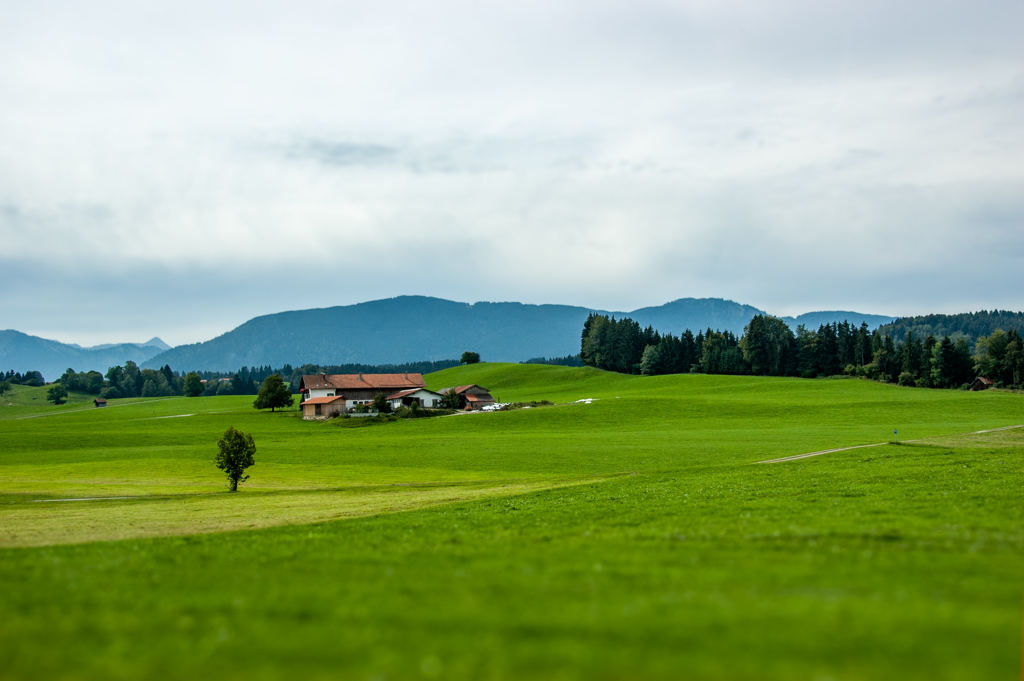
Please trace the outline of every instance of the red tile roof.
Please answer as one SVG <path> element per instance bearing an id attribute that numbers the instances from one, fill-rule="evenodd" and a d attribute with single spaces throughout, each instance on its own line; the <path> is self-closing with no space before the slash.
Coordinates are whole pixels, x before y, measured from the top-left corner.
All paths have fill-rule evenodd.
<path id="1" fill-rule="evenodd" d="M 442 393 L 446 393 L 453 390 L 456 394 L 462 394 L 471 388 L 475 387 L 485 391 L 488 390 L 482 387 L 475 384 L 469 384 L 471 385 L 456 386 L 452 388 L 446 388 L 440 391 Z"/>
<path id="2" fill-rule="evenodd" d="M 411 373 L 407 374 L 383 374 L 303 375 L 301 387 L 305 389 L 375 390 L 373 389 L 393 390 L 426 387 L 421 373 Z"/>
<path id="3" fill-rule="evenodd" d="M 323 397 L 319 397 L 311 398 L 305 401 L 301 402 L 301 405 L 314 404 L 330 404 L 338 401 L 342 401 L 345 399 L 344 396 L 336 396 L 334 397 L 327 396 Z"/>

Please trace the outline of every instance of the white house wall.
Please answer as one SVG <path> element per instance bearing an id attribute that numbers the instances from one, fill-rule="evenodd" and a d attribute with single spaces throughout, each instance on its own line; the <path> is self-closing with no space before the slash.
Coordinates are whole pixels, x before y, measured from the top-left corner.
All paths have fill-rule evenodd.
<path id="1" fill-rule="evenodd" d="M 331 388 L 332 389 L 309 389 L 309 398 L 322 397 L 331 397 L 335 396 L 335 389 Z"/>

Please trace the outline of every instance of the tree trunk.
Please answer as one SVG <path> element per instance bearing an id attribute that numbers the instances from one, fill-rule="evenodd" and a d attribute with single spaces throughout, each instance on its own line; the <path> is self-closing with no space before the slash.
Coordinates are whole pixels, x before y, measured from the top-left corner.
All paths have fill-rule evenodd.
<path id="1" fill-rule="evenodd" d="M 237 492 L 237 490 L 238 480 L 234 479 L 231 479 L 231 484 L 230 491 L 233 492 Z"/>

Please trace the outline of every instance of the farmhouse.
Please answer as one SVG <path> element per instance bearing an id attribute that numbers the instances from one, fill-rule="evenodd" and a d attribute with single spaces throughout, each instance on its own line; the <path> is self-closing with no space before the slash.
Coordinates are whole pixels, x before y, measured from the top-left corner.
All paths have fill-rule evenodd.
<path id="1" fill-rule="evenodd" d="M 980 391 L 988 389 L 994 385 L 993 381 L 984 377 L 978 376 L 970 386 L 970 391 Z"/>
<path id="2" fill-rule="evenodd" d="M 389 396 L 404 390 L 425 388 L 425 384 L 422 375 L 418 373 L 394 374 L 361 374 L 315 375 L 304 375 L 301 380 L 299 389 L 303 399 L 303 405 L 315 398 L 343 398 L 341 410 L 347 412 L 358 406 L 371 403 L 378 394 Z"/>
<path id="3" fill-rule="evenodd" d="M 486 406 L 492 405 L 496 402 L 487 389 L 474 384 L 470 385 L 458 386 L 441 390 L 440 393 L 443 394 L 453 391 L 461 397 L 460 402 L 463 407 L 473 410 L 479 410 Z"/>
<path id="4" fill-rule="evenodd" d="M 442 395 L 424 388 L 411 388 L 386 396 L 393 410 L 401 406 L 409 406 L 414 403 L 427 408 L 437 408 L 441 406 Z"/>

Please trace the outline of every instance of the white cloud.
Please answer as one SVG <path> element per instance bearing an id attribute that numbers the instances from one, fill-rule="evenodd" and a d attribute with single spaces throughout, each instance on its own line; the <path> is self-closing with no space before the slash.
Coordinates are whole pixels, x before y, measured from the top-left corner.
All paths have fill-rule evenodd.
<path id="1" fill-rule="evenodd" d="M 160 308 L 142 332 L 177 342 L 201 340 L 240 315 L 410 293 L 629 309 L 690 295 L 729 297 L 781 313 L 840 307 L 895 314 L 999 306 L 1021 308 L 1024 163 L 1024 48 L 1018 38 L 1024 10 L 1019 3 L 600 2 L 596 3 L 217 3 L 43 3 L 12 7 L 0 28 L 0 228 L 3 325 L 89 341 L 111 331 L 110 320 L 131 301 Z M 62 308 L 53 291 L 14 277 L 23 267 L 76 273 L 79 289 Z M 251 300 L 254 273 L 279 268 L 290 276 L 277 290 Z M 338 276 L 335 291 L 310 297 L 301 277 Z M 196 272 L 217 273 L 213 291 L 187 283 Z M 988 265 L 960 278 L 969 257 Z M 73 315 L 87 297 L 94 314 Z M 146 276 L 161 276 L 166 284 L 139 285 Z"/>

